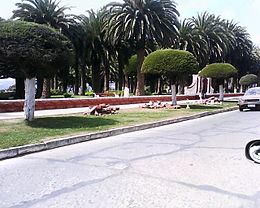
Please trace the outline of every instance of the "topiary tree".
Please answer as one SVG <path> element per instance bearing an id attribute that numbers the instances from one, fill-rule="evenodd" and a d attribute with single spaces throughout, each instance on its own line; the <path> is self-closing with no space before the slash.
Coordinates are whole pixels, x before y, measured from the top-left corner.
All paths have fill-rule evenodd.
<path id="1" fill-rule="evenodd" d="M 35 77 L 49 77 L 56 73 L 57 69 L 67 67 L 71 64 L 72 47 L 68 39 L 64 36 L 49 27 L 33 23 L 18 21 L 0 21 L 0 75 L 8 77 L 19 78 L 25 78 L 25 101 L 24 103 L 25 119 L 31 122 L 34 118 L 35 102 Z"/>
<path id="2" fill-rule="evenodd" d="M 125 77 L 125 87 L 128 87 L 129 85 L 129 76 L 136 76 L 137 72 L 136 69 L 137 59 L 137 55 L 134 55 L 130 57 L 127 64 L 125 66 L 123 70 Z"/>
<path id="3" fill-rule="evenodd" d="M 219 94 L 220 92 L 219 98 L 222 102 L 224 98 L 224 89 L 223 87 L 224 79 L 226 79 L 236 75 L 237 73 L 237 69 L 233 66 L 231 64 L 225 63 L 212 63 L 214 64 L 210 64 L 203 68 L 199 73 L 200 76 L 205 77 L 209 77 L 218 80 L 220 84 L 219 87 Z"/>
<path id="4" fill-rule="evenodd" d="M 170 49 L 166 49 L 162 50 L 158 50 L 154 52 L 153 52 L 147 56 L 142 66 L 142 69 L 143 73 L 147 73 L 158 74 L 163 75 L 169 79 L 171 85 L 172 97 L 172 103 L 173 105 L 177 105 L 176 93 L 176 85 L 177 81 L 194 73 L 198 73 L 198 64 L 196 59 L 193 55 L 193 54 L 187 51 Z"/>
<path id="5" fill-rule="evenodd" d="M 253 84 L 256 84 L 258 80 L 258 79 L 257 75 L 253 74 L 248 74 L 246 75 L 241 77 L 239 81 L 239 84 L 242 86 L 249 86 Z"/>

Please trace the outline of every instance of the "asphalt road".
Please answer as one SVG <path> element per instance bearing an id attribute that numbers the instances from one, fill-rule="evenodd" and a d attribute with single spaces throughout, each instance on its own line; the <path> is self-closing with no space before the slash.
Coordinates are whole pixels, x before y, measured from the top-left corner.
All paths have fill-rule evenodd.
<path id="1" fill-rule="evenodd" d="M 33 154 L 18 158 L 0 161 L 0 208 L 26 208 L 35 207 L 48 208 L 152 208 L 260 208 L 260 166 L 244 159 L 244 147 L 250 139 L 260 138 L 260 112 L 241 112 L 235 111 L 162 127 L 131 133 L 61 148 L 39 153 Z"/>

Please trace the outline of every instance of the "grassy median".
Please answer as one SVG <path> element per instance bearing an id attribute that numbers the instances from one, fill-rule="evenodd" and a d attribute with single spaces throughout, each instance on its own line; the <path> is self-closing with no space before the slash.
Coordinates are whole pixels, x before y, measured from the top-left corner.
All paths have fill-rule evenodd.
<path id="1" fill-rule="evenodd" d="M 39 117 L 35 119 L 32 123 L 28 123 L 20 119 L 8 120 L 4 120 L 0 121 L 0 149 L 35 143 L 56 138 L 84 133 L 101 131 L 119 127 L 123 127 L 128 126 L 155 121 L 191 115 L 202 112 L 212 111 L 236 106 L 236 102 L 225 102 L 221 105 L 190 105 L 191 109 L 186 109 L 184 108 L 176 110 L 172 109 L 145 109 L 141 108 L 135 109 L 119 110 L 118 114 L 102 116 L 88 116 L 80 114 Z"/>

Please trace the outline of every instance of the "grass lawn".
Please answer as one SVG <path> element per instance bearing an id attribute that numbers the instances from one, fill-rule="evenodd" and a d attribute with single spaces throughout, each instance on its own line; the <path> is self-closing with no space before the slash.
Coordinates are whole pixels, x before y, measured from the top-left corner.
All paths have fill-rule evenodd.
<path id="1" fill-rule="evenodd" d="M 225 102 L 221 105 L 208 106 L 204 105 L 191 105 L 189 109 L 182 108 L 178 110 L 168 109 L 144 109 L 140 108 L 136 109 L 119 110 L 119 114 L 102 116 L 101 117 L 78 114 L 47 117 L 37 117 L 32 123 L 28 123 L 20 119 L 10 120 L 0 120 L 0 149 L 1 149 L 34 143 L 64 136 L 75 135 L 82 133 L 95 132 L 106 130 L 118 127 L 123 127 L 138 124 L 183 116 L 191 115 L 202 112 L 218 110 L 221 109 L 236 106 L 236 102 Z"/>

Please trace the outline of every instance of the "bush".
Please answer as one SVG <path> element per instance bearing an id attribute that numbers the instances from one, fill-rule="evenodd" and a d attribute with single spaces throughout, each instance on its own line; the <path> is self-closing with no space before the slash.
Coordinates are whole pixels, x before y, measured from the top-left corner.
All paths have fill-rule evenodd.
<path id="1" fill-rule="evenodd" d="M 125 74 L 129 75 L 130 76 L 136 75 L 137 71 L 136 71 L 137 55 L 133 55 L 128 61 L 128 63 L 123 70 Z"/>
<path id="2" fill-rule="evenodd" d="M 89 96 L 93 97 L 94 96 L 94 92 L 92 91 L 88 91 L 90 92 L 85 92 L 86 97 L 87 96 Z"/>
<path id="3" fill-rule="evenodd" d="M 237 69 L 233 66 L 231 64 L 225 63 L 212 63 L 214 64 L 210 64 L 203 68 L 199 73 L 200 76 L 204 77 L 208 77 L 218 79 L 222 79 L 229 78 L 237 74 Z"/>
<path id="4" fill-rule="evenodd" d="M 193 54 L 187 51 L 170 49 L 166 49 L 162 50 L 158 50 L 153 52 L 146 57 L 142 66 L 142 71 L 145 73 L 162 74 L 166 74 L 168 78 L 178 75 L 189 74 L 197 73 L 198 71 L 198 64 L 196 59 L 193 55 Z"/>
<path id="5" fill-rule="evenodd" d="M 63 94 L 62 91 L 61 91 L 58 89 L 51 89 L 50 91 L 51 95 L 62 95 Z"/>
<path id="6" fill-rule="evenodd" d="M 65 93 L 63 94 L 64 98 L 71 98 L 72 96 L 73 95 L 69 93 Z"/>
<path id="7" fill-rule="evenodd" d="M 239 81 L 239 84 L 242 85 L 249 85 L 257 83 L 257 75 L 253 74 L 248 74 L 246 75 L 241 77 Z"/>

